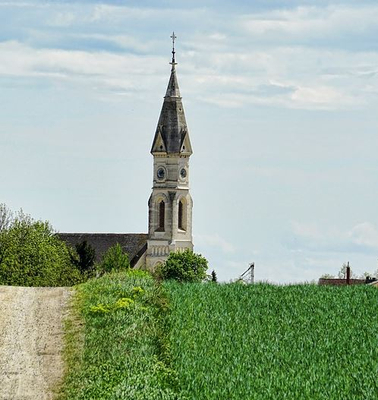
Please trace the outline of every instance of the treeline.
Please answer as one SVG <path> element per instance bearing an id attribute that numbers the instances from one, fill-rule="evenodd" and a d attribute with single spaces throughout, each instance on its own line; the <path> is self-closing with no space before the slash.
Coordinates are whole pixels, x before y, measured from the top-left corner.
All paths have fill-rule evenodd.
<path id="1" fill-rule="evenodd" d="M 84 281 L 93 276 L 99 276 L 106 272 L 130 268 L 127 254 L 123 252 L 121 246 L 117 245 L 107 251 L 99 265 L 94 263 L 95 257 L 94 249 L 84 242 L 73 248 L 69 247 L 59 238 L 49 222 L 34 219 L 22 211 L 13 212 L 4 204 L 0 204 L 0 285 L 37 286 L 71 286 Z"/>

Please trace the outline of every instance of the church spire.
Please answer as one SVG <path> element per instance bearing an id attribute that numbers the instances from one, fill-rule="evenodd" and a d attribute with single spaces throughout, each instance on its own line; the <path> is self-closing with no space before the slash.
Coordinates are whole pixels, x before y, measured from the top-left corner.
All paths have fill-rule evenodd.
<path id="1" fill-rule="evenodd" d="M 171 36 L 170 36 L 172 39 L 172 60 L 171 65 L 172 63 L 172 67 L 173 69 L 176 64 L 175 59 L 175 38 L 176 40 L 177 36 L 175 36 L 174 30 Z"/>
<path id="2" fill-rule="evenodd" d="M 182 100 L 180 95 L 176 72 L 175 41 L 176 37 L 173 31 L 171 38 L 172 42 L 172 56 L 170 77 L 156 129 L 151 151 L 153 158 L 153 184 L 152 191 L 149 201 L 149 230 L 146 254 L 146 268 L 153 271 L 166 260 L 171 252 L 189 250 L 193 250 L 192 233 L 192 210 L 193 204 L 189 189 L 189 161 L 192 151 Z"/>
<path id="3" fill-rule="evenodd" d="M 177 79 L 176 70 L 175 66 L 177 65 L 175 58 L 175 41 L 176 37 L 174 31 L 171 36 L 172 40 L 172 61 L 169 63 L 172 65 L 170 78 L 167 89 L 165 97 L 180 97 L 180 93 Z"/>
<path id="4" fill-rule="evenodd" d="M 177 38 L 173 32 L 171 36 L 172 40 L 172 50 L 171 73 L 158 123 L 151 151 L 152 154 L 158 153 L 179 154 L 183 154 L 190 155 L 192 152 L 187 125 L 176 73 L 175 40 Z"/>

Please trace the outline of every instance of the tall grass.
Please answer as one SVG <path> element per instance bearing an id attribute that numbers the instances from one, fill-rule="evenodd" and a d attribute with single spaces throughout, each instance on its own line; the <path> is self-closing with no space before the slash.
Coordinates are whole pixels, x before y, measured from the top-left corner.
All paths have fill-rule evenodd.
<path id="1" fill-rule="evenodd" d="M 363 286 L 341 287 L 323 287 L 308 285 L 278 287 L 265 284 L 246 286 L 238 284 L 219 285 L 209 284 L 180 284 L 169 282 L 164 285 L 169 295 L 171 310 L 169 319 L 172 366 L 178 372 L 180 392 L 189 399 L 239 400 L 246 399 L 378 399 L 378 290 Z"/>
<path id="2" fill-rule="evenodd" d="M 173 389 L 175 382 L 175 374 L 169 369 L 166 359 L 164 337 L 161 320 L 164 316 L 165 304 L 160 289 L 149 275 L 140 271 L 132 271 L 125 273 L 114 273 L 87 282 L 78 286 L 75 301 L 76 315 L 68 320 L 66 337 L 68 341 L 66 351 L 67 372 L 60 397 L 62 399 L 97 399 L 168 400 L 178 398 Z"/>

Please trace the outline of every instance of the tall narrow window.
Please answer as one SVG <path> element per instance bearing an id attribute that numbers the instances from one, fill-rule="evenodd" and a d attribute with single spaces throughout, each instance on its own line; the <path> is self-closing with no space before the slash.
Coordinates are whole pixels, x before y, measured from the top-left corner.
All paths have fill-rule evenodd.
<path id="1" fill-rule="evenodd" d="M 178 207 L 178 228 L 182 230 L 185 230 L 184 225 L 184 216 L 183 203 L 180 199 Z"/>
<path id="2" fill-rule="evenodd" d="M 159 204 L 159 224 L 158 229 L 162 231 L 166 230 L 165 229 L 165 202 L 163 201 L 162 200 Z"/>

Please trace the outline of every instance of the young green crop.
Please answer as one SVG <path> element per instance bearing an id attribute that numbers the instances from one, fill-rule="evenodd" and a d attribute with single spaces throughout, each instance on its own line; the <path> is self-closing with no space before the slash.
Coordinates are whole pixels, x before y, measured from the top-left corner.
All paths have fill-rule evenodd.
<path id="1" fill-rule="evenodd" d="M 170 330 L 170 344 L 172 367 L 178 372 L 180 392 L 189 399 L 236 400 L 251 399 L 378 399 L 378 290 L 364 286 L 340 287 L 321 287 L 313 285 L 275 286 L 260 284 L 249 286 L 238 284 L 219 285 L 207 284 L 181 284 L 166 282 L 165 288 L 169 294 L 171 309 L 169 322 Z"/>

